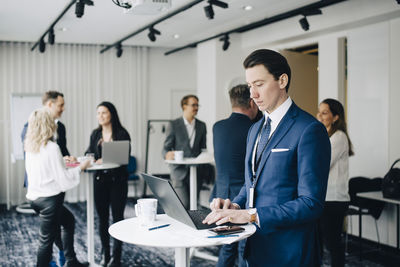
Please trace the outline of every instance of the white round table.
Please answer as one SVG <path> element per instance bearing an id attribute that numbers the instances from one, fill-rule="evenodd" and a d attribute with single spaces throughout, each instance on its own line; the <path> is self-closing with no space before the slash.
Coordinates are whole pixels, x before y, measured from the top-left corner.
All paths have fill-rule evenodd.
<path id="1" fill-rule="evenodd" d="M 142 246 L 161 247 L 166 247 L 175 248 L 175 266 L 180 267 L 185 267 L 190 266 L 190 259 L 189 255 L 190 248 L 199 247 L 203 247 L 227 244 L 235 242 L 248 237 L 256 231 L 256 227 L 252 224 L 244 225 L 245 231 L 232 237 L 207 238 L 214 235 L 207 230 L 197 230 L 171 218 L 165 214 L 157 215 L 154 225 L 155 226 L 170 224 L 170 226 L 149 231 L 147 227 L 141 226 L 141 223 L 137 217 L 123 220 L 114 224 L 109 227 L 109 232 L 111 236 L 123 242 Z"/>

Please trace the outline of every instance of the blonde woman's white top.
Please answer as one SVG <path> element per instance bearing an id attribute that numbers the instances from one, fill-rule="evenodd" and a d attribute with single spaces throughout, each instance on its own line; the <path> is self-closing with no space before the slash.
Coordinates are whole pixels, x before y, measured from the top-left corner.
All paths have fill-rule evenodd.
<path id="1" fill-rule="evenodd" d="M 349 155 L 349 149 L 348 140 L 346 135 L 342 130 L 338 130 L 330 137 L 331 147 L 331 159 L 330 168 L 326 198 L 326 201 L 350 201 L 350 197 L 348 193 L 349 173 L 349 165 L 348 161 Z"/>
<path id="2" fill-rule="evenodd" d="M 25 163 L 28 180 L 28 188 L 26 197 L 30 200 L 35 200 L 40 197 L 46 197 L 53 196 L 66 191 L 78 185 L 80 180 L 80 167 L 72 168 L 66 168 L 64 160 L 58 145 L 52 141 L 49 141 L 46 146 L 42 146 L 39 153 L 26 152 L 26 158 Z"/>

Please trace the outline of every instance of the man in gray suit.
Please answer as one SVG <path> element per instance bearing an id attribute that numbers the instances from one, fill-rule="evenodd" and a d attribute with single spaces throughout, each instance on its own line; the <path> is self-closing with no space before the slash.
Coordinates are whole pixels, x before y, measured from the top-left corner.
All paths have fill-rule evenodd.
<path id="1" fill-rule="evenodd" d="M 198 97 L 194 95 L 187 95 L 182 98 L 181 105 L 183 112 L 183 116 L 170 122 L 166 132 L 166 138 L 162 152 L 163 157 L 167 160 L 174 160 L 174 151 L 184 151 L 184 157 L 197 157 L 201 152 L 201 150 L 206 148 L 206 136 L 207 132 L 205 123 L 195 118 L 197 114 L 199 106 L 198 101 L 199 103 Z M 170 164 L 171 178 L 172 184 L 175 190 L 185 207 L 189 209 L 189 167 L 186 165 L 182 165 Z M 199 167 L 198 176 L 198 189 L 200 189 L 201 181 L 201 172 Z"/>

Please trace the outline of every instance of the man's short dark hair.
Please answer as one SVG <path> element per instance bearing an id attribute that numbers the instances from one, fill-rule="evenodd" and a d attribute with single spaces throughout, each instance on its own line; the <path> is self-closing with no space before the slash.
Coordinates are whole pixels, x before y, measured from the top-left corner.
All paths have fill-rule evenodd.
<path id="1" fill-rule="evenodd" d="M 287 93 L 289 88 L 291 77 L 291 70 L 289 65 L 285 57 L 279 53 L 275 51 L 267 49 L 260 49 L 253 52 L 244 60 L 243 65 L 245 69 L 251 68 L 257 65 L 263 65 L 273 76 L 277 81 L 282 74 L 286 73 L 288 77 L 288 82 L 286 86 L 286 91 Z"/>
<path id="2" fill-rule="evenodd" d="M 44 105 L 49 101 L 54 101 L 52 102 L 56 101 L 59 96 L 63 97 L 65 96 L 61 93 L 57 91 L 48 91 L 44 93 L 42 97 L 42 104 Z"/>
<path id="3" fill-rule="evenodd" d="M 246 109 L 250 108 L 250 91 L 247 85 L 245 84 L 240 84 L 233 87 L 229 90 L 229 94 L 232 107 L 239 107 L 246 108 Z"/>
<path id="4" fill-rule="evenodd" d="M 188 104 L 188 102 L 190 98 L 194 98 L 198 101 L 199 101 L 198 97 L 195 95 L 189 94 L 191 95 L 188 95 L 184 96 L 181 100 L 181 106 L 183 110 L 183 106 Z"/>

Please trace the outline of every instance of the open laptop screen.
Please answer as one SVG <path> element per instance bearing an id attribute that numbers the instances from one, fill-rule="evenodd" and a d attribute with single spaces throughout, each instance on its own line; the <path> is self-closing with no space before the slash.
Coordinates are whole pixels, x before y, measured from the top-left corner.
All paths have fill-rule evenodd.
<path id="1" fill-rule="evenodd" d="M 122 141 L 104 142 L 103 144 L 102 151 L 102 155 L 103 163 L 113 163 L 117 164 L 124 165 L 128 164 L 129 160 L 129 141 L 127 140 L 120 140 Z"/>

